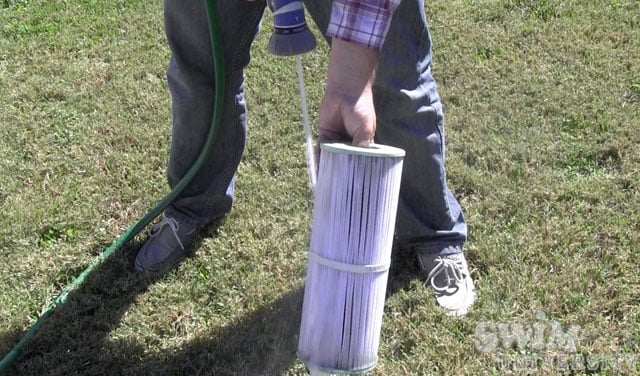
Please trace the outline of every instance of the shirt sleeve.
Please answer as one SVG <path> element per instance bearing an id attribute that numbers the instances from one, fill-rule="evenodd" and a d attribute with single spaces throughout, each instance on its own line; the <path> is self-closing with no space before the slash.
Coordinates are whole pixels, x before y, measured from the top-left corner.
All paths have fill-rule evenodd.
<path id="1" fill-rule="evenodd" d="M 401 0 L 334 0 L 332 10 L 331 17 L 327 32 L 328 36 L 363 45 L 369 48 L 380 50 L 383 44 L 390 25 L 393 14 Z"/>

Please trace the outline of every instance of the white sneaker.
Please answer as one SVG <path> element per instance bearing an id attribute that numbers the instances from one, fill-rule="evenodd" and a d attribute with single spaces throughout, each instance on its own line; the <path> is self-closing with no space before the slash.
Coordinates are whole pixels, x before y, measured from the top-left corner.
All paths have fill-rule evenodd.
<path id="1" fill-rule="evenodd" d="M 475 287 L 469 271 L 467 263 L 463 253 L 452 254 L 443 256 L 425 253 L 418 253 L 418 260 L 422 270 L 427 276 L 425 283 L 430 285 L 434 290 L 437 303 L 444 308 L 447 309 L 450 316 L 463 316 L 467 314 L 468 310 L 474 303 L 476 299 Z"/>

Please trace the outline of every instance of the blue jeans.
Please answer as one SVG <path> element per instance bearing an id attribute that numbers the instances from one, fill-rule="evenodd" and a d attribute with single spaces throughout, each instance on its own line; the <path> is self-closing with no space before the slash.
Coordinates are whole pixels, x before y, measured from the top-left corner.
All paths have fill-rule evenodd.
<path id="1" fill-rule="evenodd" d="M 444 118 L 439 95 L 431 71 L 431 41 L 424 10 L 424 0 L 403 0 L 395 14 L 378 65 L 374 90 L 377 124 L 376 142 L 402 148 L 406 150 L 395 237 L 405 246 L 418 246 L 421 251 L 444 254 L 461 252 L 467 236 L 467 228 L 460 205 L 447 186 L 445 168 Z M 250 47 L 258 32 L 265 5 L 264 1 L 250 2 L 246 0 L 218 0 L 217 5 L 226 71 L 226 93 L 222 125 L 211 157 L 189 186 L 166 210 L 167 214 L 181 220 L 201 225 L 228 213 L 232 206 L 235 174 L 245 146 L 247 127 L 247 113 L 244 95 L 244 70 L 250 59 Z M 215 87 L 208 24 L 203 0 L 165 0 L 165 26 L 172 57 L 167 74 L 172 100 L 173 134 L 168 171 L 169 182 L 172 187 L 185 174 L 200 152 L 210 127 Z M 320 30 L 325 31 L 330 17 L 331 0 L 305 0 L 306 8 Z"/>

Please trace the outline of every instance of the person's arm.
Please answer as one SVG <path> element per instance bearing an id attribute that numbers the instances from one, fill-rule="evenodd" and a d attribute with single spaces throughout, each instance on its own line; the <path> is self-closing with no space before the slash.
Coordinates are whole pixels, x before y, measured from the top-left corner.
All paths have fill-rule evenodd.
<path id="1" fill-rule="evenodd" d="M 359 44 L 334 38 L 332 44 L 325 95 L 319 112 L 319 137 L 321 142 L 334 141 L 345 141 L 357 146 L 367 146 L 373 142 L 376 126 L 376 116 L 373 104 L 373 97 L 372 88 L 375 68 L 378 60 L 379 51 Z"/>
<path id="2" fill-rule="evenodd" d="M 327 32 L 328 36 L 332 38 L 332 43 L 325 96 L 320 109 L 319 130 L 320 141 L 350 141 L 357 146 L 368 146 L 374 140 L 376 125 L 376 118 L 373 100 L 372 87 L 380 51 L 390 24 L 393 13 L 400 0 L 334 0 L 331 19 Z"/>

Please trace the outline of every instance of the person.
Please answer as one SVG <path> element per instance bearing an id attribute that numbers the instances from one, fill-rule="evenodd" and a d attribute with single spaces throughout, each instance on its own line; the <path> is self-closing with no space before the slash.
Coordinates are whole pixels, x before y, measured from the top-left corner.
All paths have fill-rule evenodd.
<path id="1" fill-rule="evenodd" d="M 431 70 L 432 43 L 427 24 L 424 0 L 305 0 L 305 8 L 331 44 L 325 94 L 320 107 L 318 131 L 320 140 L 351 141 L 354 145 L 365 146 L 373 141 L 401 148 L 406 151 L 396 225 L 396 238 L 400 247 L 415 253 L 420 268 L 434 292 L 437 303 L 451 315 L 464 315 L 476 300 L 475 289 L 463 251 L 467 235 L 467 227 L 461 207 L 446 183 L 443 108 Z M 250 47 L 258 32 L 266 3 L 262 1 L 220 0 L 216 4 L 219 21 L 226 72 L 226 93 L 218 140 L 206 165 L 183 192 L 165 211 L 162 220 L 151 229 L 149 237 L 139 251 L 134 266 L 141 273 L 164 274 L 176 267 L 186 256 L 204 228 L 220 221 L 232 208 L 236 173 L 245 145 L 247 129 L 247 111 L 244 92 L 246 68 L 250 60 Z M 203 0 L 165 0 L 164 9 L 166 35 L 172 55 L 167 73 L 172 102 L 173 129 L 168 171 L 169 185 L 175 185 L 198 156 L 210 127 L 215 88 L 208 21 Z"/>

